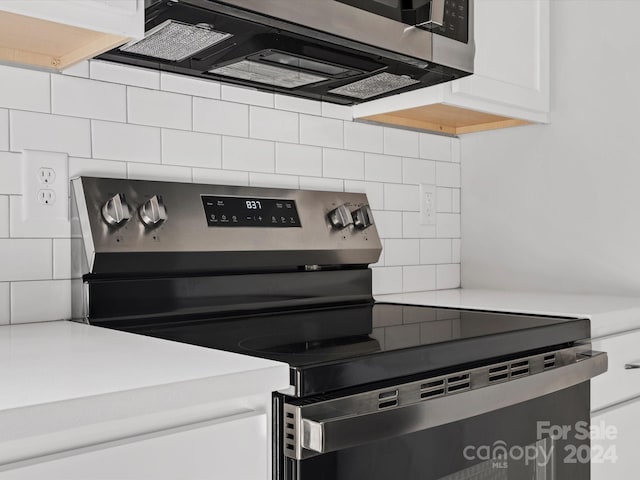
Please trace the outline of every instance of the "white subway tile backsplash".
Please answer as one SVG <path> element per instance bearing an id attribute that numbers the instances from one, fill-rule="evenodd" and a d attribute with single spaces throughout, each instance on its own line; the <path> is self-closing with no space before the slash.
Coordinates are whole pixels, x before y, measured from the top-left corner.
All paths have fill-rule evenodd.
<path id="1" fill-rule="evenodd" d="M 444 187 L 453 187 L 460 188 L 460 164 L 450 163 L 436 162 L 436 185 Z"/>
<path id="2" fill-rule="evenodd" d="M 178 130 L 162 129 L 162 163 L 166 164 L 198 167 L 219 168 L 222 166 L 222 141 L 220 136 L 211 134 L 192 132 Z"/>
<path id="3" fill-rule="evenodd" d="M 403 158 L 403 168 L 402 172 L 403 176 L 403 183 L 408 184 L 419 184 L 436 185 L 436 162 L 422 159 Z"/>
<path id="4" fill-rule="evenodd" d="M 452 139 L 449 137 L 423 133 L 419 133 L 419 145 L 420 157 L 424 159 L 443 161 L 451 161 L 452 147 Z"/>
<path id="5" fill-rule="evenodd" d="M 242 170 L 267 173 L 275 172 L 275 143 L 259 140 L 230 137 L 223 137 L 223 169 Z"/>
<path id="6" fill-rule="evenodd" d="M 274 107 L 274 94 L 263 92 L 257 90 L 229 85 L 225 85 L 223 84 L 221 88 L 221 98 L 228 101 L 248 104 L 266 107 Z"/>
<path id="7" fill-rule="evenodd" d="M 192 97 L 173 93 L 133 87 L 127 87 L 127 96 L 128 122 L 138 124 L 186 130 L 190 130 L 192 126 Z"/>
<path id="8" fill-rule="evenodd" d="M 380 210 L 373 211 L 373 215 L 376 227 L 378 232 L 381 237 L 386 239 L 395 238 L 395 239 L 402 238 L 402 212 L 392 212 Z"/>
<path id="9" fill-rule="evenodd" d="M 451 147 L 452 145 L 451 161 L 458 163 L 460 163 L 461 159 L 461 143 L 459 138 L 454 138 L 456 139 L 452 139 L 452 142 Z"/>
<path id="10" fill-rule="evenodd" d="M 299 180 L 297 176 L 256 173 L 250 172 L 249 175 L 249 185 L 257 187 L 279 188 L 290 189 L 295 189 L 299 188 Z"/>
<path id="11" fill-rule="evenodd" d="M 70 224 L 69 219 L 65 220 L 53 218 L 35 219 L 23 220 L 22 207 L 23 196 L 10 196 L 10 236 L 13 238 L 70 238 Z M 69 198 L 64 199 L 57 199 L 58 202 L 65 202 L 68 210 Z"/>
<path id="12" fill-rule="evenodd" d="M 166 91 L 190 95 L 197 97 L 203 97 L 219 99 L 221 94 L 220 90 L 221 88 L 219 83 L 214 81 L 184 76 L 165 72 L 160 72 L 160 89 Z"/>
<path id="13" fill-rule="evenodd" d="M 432 265 L 452 262 L 452 243 L 450 239 L 424 239 L 420 241 L 420 263 L 425 264 Z"/>
<path id="14" fill-rule="evenodd" d="M 350 121 L 353 119 L 353 112 L 351 106 L 343 105 L 339 105 L 331 103 L 325 102 L 321 102 L 321 112 L 322 116 L 327 117 Z"/>
<path id="15" fill-rule="evenodd" d="M 452 192 L 452 212 L 456 213 L 460 213 L 461 211 L 461 190 L 459 189 L 453 189 Z"/>
<path id="16" fill-rule="evenodd" d="M 378 295 L 401 292 L 403 289 L 403 271 L 402 267 L 386 267 L 377 267 L 372 270 L 372 287 L 374 295 Z"/>
<path id="17" fill-rule="evenodd" d="M 85 78 L 90 78 L 90 64 L 89 60 L 85 60 L 75 64 L 67 68 L 60 73 L 66 75 Z"/>
<path id="18" fill-rule="evenodd" d="M 396 265 L 415 265 L 420 264 L 420 245 L 419 240 L 413 239 L 385 239 L 385 265 L 389 266 Z"/>
<path id="19" fill-rule="evenodd" d="M 298 114 L 296 113 L 265 108 L 252 106 L 251 105 L 249 114 L 250 120 L 250 137 L 258 139 L 297 143 L 299 138 L 299 129 Z"/>
<path id="20" fill-rule="evenodd" d="M 0 93 L 0 323 L 34 321 L 69 317 L 69 279 L 78 276 L 79 259 L 70 258 L 70 239 L 69 222 L 22 222 L 21 155 L 13 152 L 29 149 L 69 153 L 69 176 L 87 175 L 124 178 L 339 191 L 366 192 L 384 248 L 379 261 L 373 267 L 374 294 L 453 287 L 460 284 L 460 140 L 364 123 L 353 123 L 351 107 L 247 89 L 200 79 L 92 60 L 60 75 L 0 66 L 0 77 L 5 88 Z M 420 225 L 418 184 L 437 184 L 438 202 L 437 225 Z M 406 334 L 400 330 L 390 333 L 390 340 Z"/>
<path id="21" fill-rule="evenodd" d="M 0 238 L 5 238 L 9 236 L 9 197 L 5 195 L 0 195 Z"/>
<path id="22" fill-rule="evenodd" d="M 403 267 L 403 291 L 408 292 L 417 291 L 434 290 L 436 287 L 436 266 L 432 265 L 425 265 L 421 266 L 407 266 Z"/>
<path id="23" fill-rule="evenodd" d="M 333 191 L 344 191 L 344 181 L 341 179 L 332 178 L 312 177 L 299 177 L 299 188 L 304 189 L 314 190 Z"/>
<path id="24" fill-rule="evenodd" d="M 128 161 L 142 163 L 161 163 L 161 132 L 159 128 L 139 125 L 99 121 L 92 121 L 93 157 L 99 159 Z"/>
<path id="25" fill-rule="evenodd" d="M 54 74 L 51 78 L 51 97 L 52 113 L 71 116 L 123 122 L 127 120 L 126 103 L 126 87 L 122 85 L 94 81 L 82 78 Z"/>
<path id="26" fill-rule="evenodd" d="M 275 108 L 281 110 L 286 110 L 300 113 L 304 113 L 314 115 L 321 115 L 322 111 L 320 102 L 310 100 L 287 95 L 275 94 Z"/>
<path id="27" fill-rule="evenodd" d="M 52 279 L 52 239 L 0 239 L 0 272 L 0 281 L 16 281 L 27 280 Z"/>
<path id="28" fill-rule="evenodd" d="M 420 221 L 420 214 L 417 212 L 403 212 L 403 238 L 436 238 L 436 225 L 423 225 Z"/>
<path id="29" fill-rule="evenodd" d="M 361 152 L 350 151 L 335 149 L 323 148 L 323 176 L 347 179 L 363 180 L 365 176 L 365 169 L 364 154 Z"/>
<path id="30" fill-rule="evenodd" d="M 138 68 L 114 63 L 95 60 L 90 60 L 90 78 L 97 80 L 152 89 L 160 89 L 160 72 L 154 70 Z"/>
<path id="31" fill-rule="evenodd" d="M 448 188 L 438 187 L 436 190 L 436 208 L 437 212 L 451 213 L 453 210 L 453 194 L 452 196 L 453 189 Z"/>
<path id="32" fill-rule="evenodd" d="M 321 146 L 335 148 L 343 148 L 343 122 L 339 120 L 301 114 L 299 119 L 300 125 L 300 144 Z"/>
<path id="33" fill-rule="evenodd" d="M 71 263 L 71 239 L 53 239 L 53 279 L 72 279 L 71 270 L 72 272 Z"/>
<path id="34" fill-rule="evenodd" d="M 436 217 L 437 227 L 437 236 L 440 238 L 460 238 L 460 214 L 437 213 Z"/>
<path id="35" fill-rule="evenodd" d="M 161 165 L 136 163 L 128 163 L 127 166 L 129 179 L 171 181 L 190 183 L 192 182 L 192 172 L 191 168 L 180 166 Z"/>
<path id="36" fill-rule="evenodd" d="M 7 109 L 0 109 L 0 151 L 5 151 L 9 150 L 9 113 Z"/>
<path id="37" fill-rule="evenodd" d="M 388 128 L 384 127 L 384 153 L 386 154 L 417 158 L 419 157 L 419 133 L 413 131 L 403 130 L 395 128 Z"/>
<path id="38" fill-rule="evenodd" d="M 193 98 L 193 130 L 224 135 L 247 137 L 249 134 L 249 106 L 241 104 L 200 98 Z"/>
<path id="39" fill-rule="evenodd" d="M 127 164 L 123 162 L 106 160 L 101 160 L 73 157 L 69 157 L 69 177 L 72 178 L 83 175 L 86 176 L 91 176 L 117 178 L 127 178 Z"/>
<path id="40" fill-rule="evenodd" d="M 21 194 L 21 189 L 22 185 L 21 178 L 21 154 L 15 153 L 0 152 L 0 194 Z"/>
<path id="41" fill-rule="evenodd" d="M 0 65 L 0 76 L 2 88 L 0 88 L 0 106 L 10 109 L 16 109 L 33 111 L 38 112 L 50 112 L 51 101 L 50 92 L 50 74 L 45 72 L 14 67 Z"/>
<path id="42" fill-rule="evenodd" d="M 6 325 L 10 323 L 10 283 L 6 282 L 7 283 L 0 283 L 0 325 Z"/>
<path id="43" fill-rule="evenodd" d="M 366 153 L 365 156 L 365 179 L 368 181 L 393 182 L 402 182 L 402 160 L 400 157 L 396 157 L 385 155 Z"/>
<path id="44" fill-rule="evenodd" d="M 460 264 L 451 264 L 447 265 L 436 265 L 437 273 L 437 278 L 436 285 L 438 290 L 447 289 L 452 289 L 459 288 L 461 283 L 460 280 Z"/>
<path id="45" fill-rule="evenodd" d="M 389 184 L 384 184 L 384 206 L 385 210 L 414 211 L 419 211 L 419 189 L 417 185 Z"/>
<path id="46" fill-rule="evenodd" d="M 461 263 L 461 239 L 453 239 L 452 242 L 452 263 L 457 263 L 457 264 Z"/>
<path id="47" fill-rule="evenodd" d="M 291 144 L 279 143 L 276 146 L 276 172 L 282 174 L 287 174 L 309 176 L 322 176 L 322 149 L 319 147 Z"/>
<path id="48" fill-rule="evenodd" d="M 209 169 L 193 168 L 193 182 L 196 183 L 212 184 L 217 185 L 230 185 L 249 186 L 249 176 L 248 172 L 244 171 L 219 170 Z"/>
<path id="49" fill-rule="evenodd" d="M 71 282 L 67 280 L 55 280 L 51 281 L 31 281 L 11 283 L 11 323 L 15 324 L 39 321 L 51 321 L 67 319 L 71 318 Z"/>
<path id="50" fill-rule="evenodd" d="M 10 111 L 10 149 L 15 152 L 27 149 L 67 153 L 71 156 L 91 157 L 91 143 L 90 120 L 86 119 L 20 111 Z"/>
<path id="51" fill-rule="evenodd" d="M 383 153 L 384 148 L 383 127 L 353 122 L 344 122 L 344 148 L 351 150 L 355 150 L 373 153 Z"/>
<path id="52" fill-rule="evenodd" d="M 349 180 L 345 180 L 345 192 L 364 193 L 366 194 L 371 208 L 374 209 L 380 210 L 384 208 L 384 184 L 380 183 L 368 182 Z"/>

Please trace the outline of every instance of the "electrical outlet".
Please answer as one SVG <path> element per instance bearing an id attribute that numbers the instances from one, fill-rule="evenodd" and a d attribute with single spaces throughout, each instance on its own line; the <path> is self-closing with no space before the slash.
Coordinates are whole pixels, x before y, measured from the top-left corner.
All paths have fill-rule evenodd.
<path id="1" fill-rule="evenodd" d="M 68 221 L 69 215 L 69 199 L 68 158 L 67 154 L 29 150 L 25 150 L 22 154 L 22 222 L 50 220 L 54 221 L 61 220 Z"/>
<path id="2" fill-rule="evenodd" d="M 420 184 L 420 223 L 423 225 L 436 225 L 436 186 L 434 185 Z"/>
<path id="3" fill-rule="evenodd" d="M 39 202 L 43 205 L 54 205 L 56 201 L 56 196 L 54 191 L 50 189 L 43 189 L 39 190 L 37 195 Z"/>
<path id="4" fill-rule="evenodd" d="M 41 183 L 46 184 L 51 184 L 55 182 L 56 174 L 54 168 L 42 167 L 38 171 L 38 177 Z"/>

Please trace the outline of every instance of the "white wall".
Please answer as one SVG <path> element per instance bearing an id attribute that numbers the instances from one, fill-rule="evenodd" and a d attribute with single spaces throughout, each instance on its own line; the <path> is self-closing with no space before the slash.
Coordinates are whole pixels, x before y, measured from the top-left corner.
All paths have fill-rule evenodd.
<path id="1" fill-rule="evenodd" d="M 280 96 L 100 62 L 85 62 L 64 75 L 0 66 L 0 324 L 52 320 L 70 316 L 69 224 L 28 226 L 21 224 L 21 149 L 67 152 L 70 156 L 70 173 L 131 178 L 170 179 L 176 181 L 367 192 L 384 245 L 384 256 L 374 270 L 374 289 L 377 294 L 458 287 L 460 280 L 460 177 L 458 141 L 444 137 L 351 122 L 350 108 Z M 421 227 L 418 223 L 419 197 L 418 183 L 438 184 L 437 226 Z"/>
<path id="2" fill-rule="evenodd" d="M 463 280 L 463 287 L 484 287 L 592 293 L 640 294 L 640 38 L 638 34 L 640 2 L 603 0 L 578 1 L 558 0 L 551 2 L 552 100 L 552 124 L 469 135 L 462 138 Z"/>

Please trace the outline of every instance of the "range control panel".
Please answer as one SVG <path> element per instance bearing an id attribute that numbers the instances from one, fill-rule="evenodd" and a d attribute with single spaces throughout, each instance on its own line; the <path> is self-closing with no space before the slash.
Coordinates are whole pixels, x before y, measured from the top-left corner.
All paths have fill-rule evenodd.
<path id="1" fill-rule="evenodd" d="M 82 236 L 88 265 L 94 264 L 93 273 L 114 273 L 132 271 L 194 271 L 219 269 L 324 266 L 372 264 L 378 260 L 382 246 L 365 193 L 312 191 L 117 179 L 82 177 L 72 181 L 74 225 L 79 225 L 81 232 L 74 232 L 74 236 Z"/>

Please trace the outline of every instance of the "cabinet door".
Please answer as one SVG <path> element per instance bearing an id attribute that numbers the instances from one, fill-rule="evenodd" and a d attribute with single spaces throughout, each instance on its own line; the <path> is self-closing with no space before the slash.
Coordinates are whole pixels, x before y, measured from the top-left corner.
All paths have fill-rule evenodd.
<path id="1" fill-rule="evenodd" d="M 608 435 L 612 438 L 600 438 L 592 440 L 592 453 L 591 480 L 621 480 L 638 478 L 638 472 L 640 472 L 640 456 L 638 452 L 638 435 L 640 431 L 640 399 L 619 406 L 592 416 L 592 428 L 595 427 L 600 434 L 602 429 L 607 427 L 615 427 L 618 433 Z"/>
<path id="2" fill-rule="evenodd" d="M 268 457 L 270 439 L 267 434 L 267 414 L 251 413 L 220 420 L 170 430 L 107 445 L 84 449 L 79 452 L 70 452 L 68 456 L 0 472 L 0 480 L 183 480 L 266 480 L 270 475 Z"/>
<path id="3" fill-rule="evenodd" d="M 640 395 L 640 369 L 626 369 L 624 365 L 640 362 L 640 330 L 593 340 L 592 345 L 594 350 L 608 352 L 608 371 L 592 380 L 591 405 L 592 411 L 599 410 L 609 405 L 613 405 Z"/>
<path id="4" fill-rule="evenodd" d="M 475 0 L 475 13 L 474 32 L 476 47 L 474 75 L 452 82 L 452 95 L 458 105 L 468 104 L 469 108 L 479 108 L 493 113 L 518 116 L 518 109 L 545 113 L 549 111 L 549 0 Z"/>

